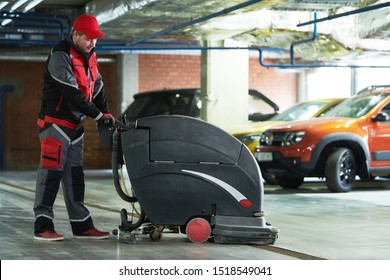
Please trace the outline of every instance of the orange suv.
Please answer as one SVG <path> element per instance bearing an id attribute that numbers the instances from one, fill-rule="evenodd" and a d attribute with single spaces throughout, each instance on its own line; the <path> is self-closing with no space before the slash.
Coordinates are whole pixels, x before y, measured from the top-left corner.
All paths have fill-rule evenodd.
<path id="1" fill-rule="evenodd" d="M 362 179 L 369 179 L 376 176 L 388 176 L 390 172 L 390 86 L 371 86 L 361 91 L 356 95 L 347 99 L 322 117 L 303 121 L 296 121 L 270 128 L 261 135 L 259 145 L 256 149 L 255 156 L 261 169 L 275 176 L 277 182 L 282 188 L 296 189 L 302 184 L 305 177 L 325 177 L 328 189 L 332 192 L 347 192 L 351 190 L 357 175 Z"/>

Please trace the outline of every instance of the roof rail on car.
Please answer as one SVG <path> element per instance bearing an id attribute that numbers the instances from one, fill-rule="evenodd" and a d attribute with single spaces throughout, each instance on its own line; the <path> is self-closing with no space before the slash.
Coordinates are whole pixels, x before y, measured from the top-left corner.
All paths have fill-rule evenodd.
<path id="1" fill-rule="evenodd" d="M 383 88 L 390 88 L 390 85 L 373 85 L 369 86 L 357 92 L 357 96 L 358 95 L 364 92 L 371 91 Z"/>

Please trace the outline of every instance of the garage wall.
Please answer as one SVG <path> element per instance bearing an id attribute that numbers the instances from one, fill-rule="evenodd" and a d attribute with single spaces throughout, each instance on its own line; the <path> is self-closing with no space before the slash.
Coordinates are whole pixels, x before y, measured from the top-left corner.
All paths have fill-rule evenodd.
<path id="1" fill-rule="evenodd" d="M 36 170 L 38 162 L 40 150 L 36 122 L 40 103 L 42 83 L 44 72 L 44 62 L 32 62 L 0 61 L 0 86 L 11 84 L 16 86 L 16 91 L 5 95 L 2 113 L 4 117 L 4 127 L 2 136 L 4 140 L 4 160 L 3 165 L 5 170 Z M 178 55 L 140 54 L 138 59 L 139 79 L 139 92 L 157 89 L 180 87 L 185 88 L 200 87 L 200 56 L 194 55 Z M 250 87 L 260 90 L 274 101 L 284 107 L 286 103 L 294 104 L 297 94 L 296 90 L 297 78 L 295 74 L 281 75 L 273 70 L 260 67 L 256 59 L 250 60 L 249 83 Z M 85 169 L 94 169 L 110 168 L 111 155 L 101 143 L 96 132 L 95 122 L 89 119 L 85 122 Z M 116 63 L 101 63 L 100 68 L 105 84 L 110 106 L 114 114 L 118 116 L 119 112 L 115 112 L 117 102 L 116 98 L 117 86 Z"/>
<path id="2" fill-rule="evenodd" d="M 1 61 L 0 74 L 0 86 L 9 84 L 15 86 L 15 91 L 7 93 L 4 98 L 3 111 L 2 111 L 4 123 L 3 130 L 4 158 L 3 163 L 5 169 L 24 169 L 31 166 L 32 162 L 37 166 L 39 152 L 37 152 L 38 142 L 36 125 L 39 103 L 44 66 L 44 63 L 35 63 L 9 62 Z"/>

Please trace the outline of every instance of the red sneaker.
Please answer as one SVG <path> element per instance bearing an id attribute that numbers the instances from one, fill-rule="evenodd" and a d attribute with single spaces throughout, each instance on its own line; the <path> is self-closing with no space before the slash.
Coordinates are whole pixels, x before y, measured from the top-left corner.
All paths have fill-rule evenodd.
<path id="1" fill-rule="evenodd" d="M 87 230 L 82 233 L 78 234 L 74 234 L 73 237 L 77 239 L 107 239 L 109 236 L 109 232 L 100 231 L 95 228 L 94 228 Z"/>
<path id="2" fill-rule="evenodd" d="M 59 241 L 64 240 L 64 236 L 63 235 L 51 230 L 48 230 L 44 232 L 39 234 L 34 235 L 34 239 L 38 240 L 49 241 Z"/>

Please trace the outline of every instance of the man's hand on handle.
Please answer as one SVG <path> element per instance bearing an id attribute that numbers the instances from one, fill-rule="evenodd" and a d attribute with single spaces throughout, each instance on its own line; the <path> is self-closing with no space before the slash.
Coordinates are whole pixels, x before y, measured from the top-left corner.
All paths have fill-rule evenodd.
<path id="1" fill-rule="evenodd" d="M 108 113 L 104 113 L 103 115 L 98 121 L 110 126 L 114 125 L 116 121 L 112 114 Z"/>

